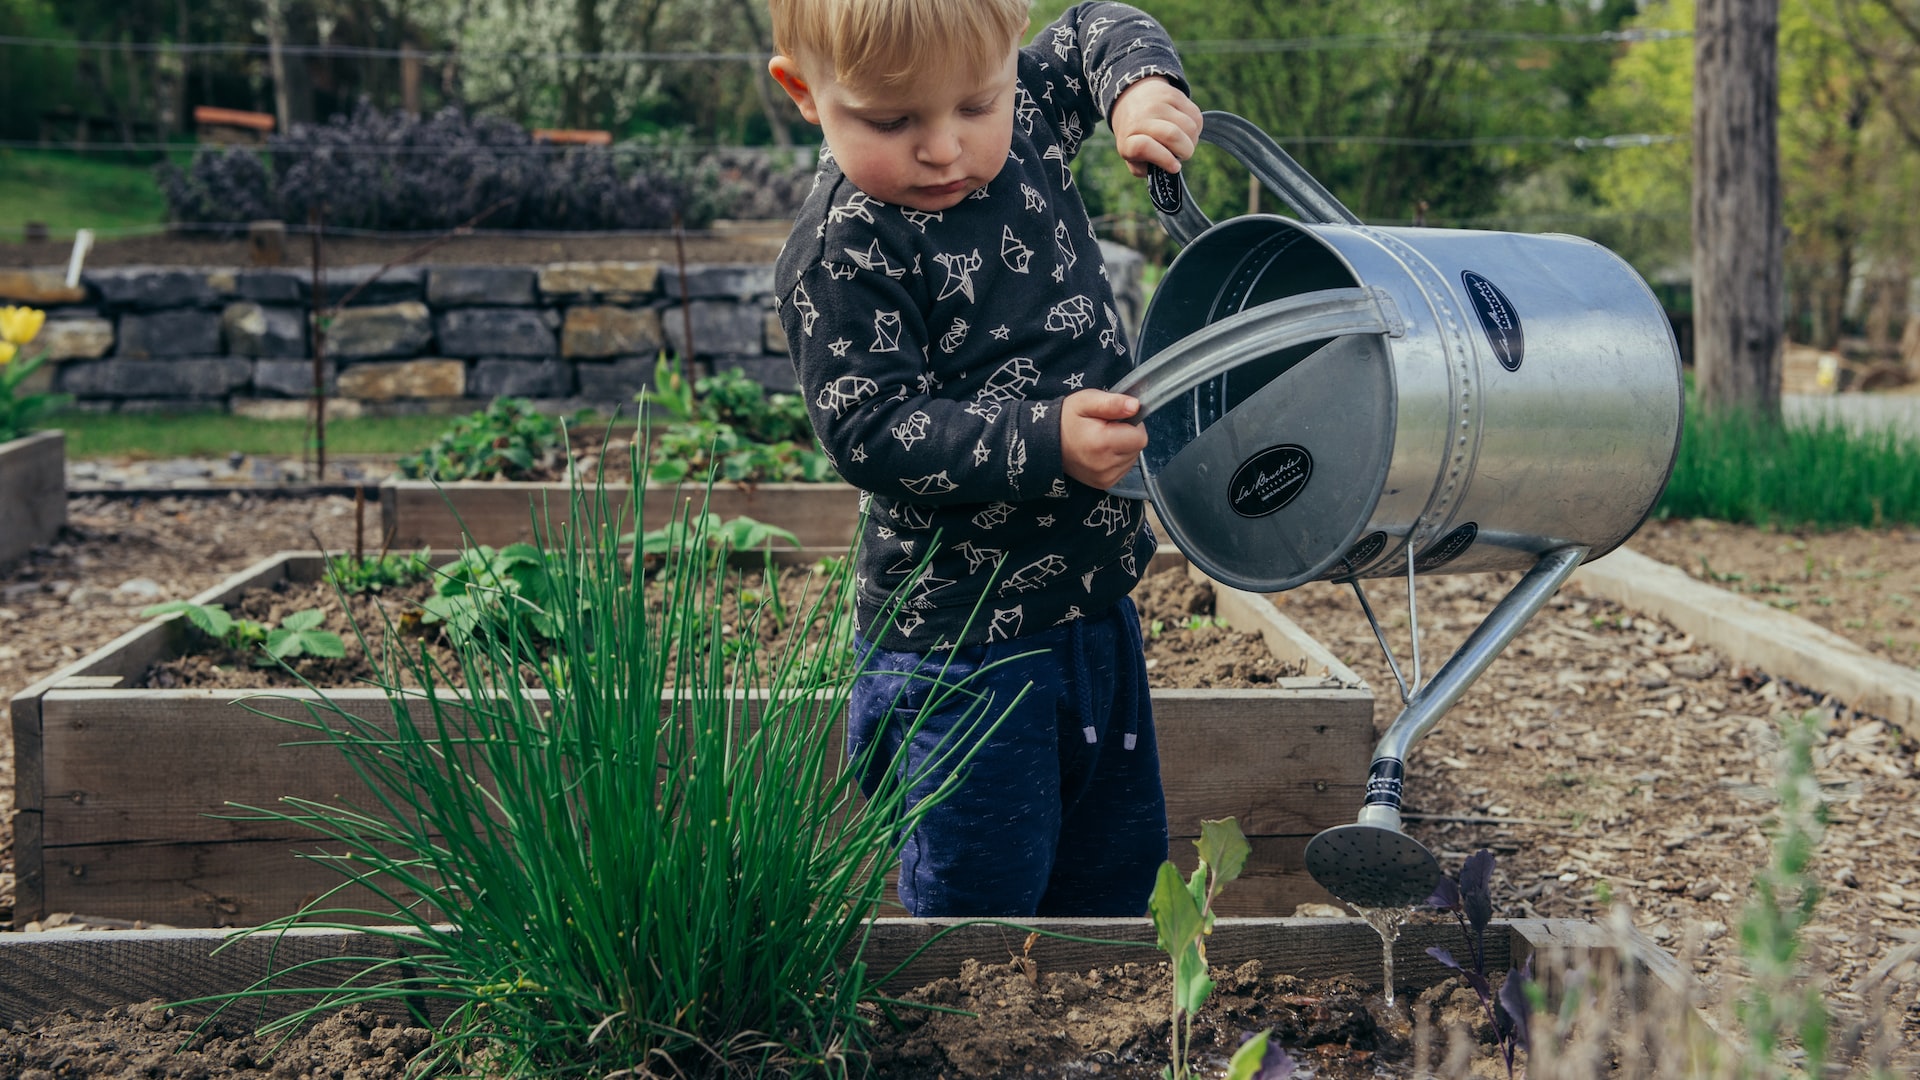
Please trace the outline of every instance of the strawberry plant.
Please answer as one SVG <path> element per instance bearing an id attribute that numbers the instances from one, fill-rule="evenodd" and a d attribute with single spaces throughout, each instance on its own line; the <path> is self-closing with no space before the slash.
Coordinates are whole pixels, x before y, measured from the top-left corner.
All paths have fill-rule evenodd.
<path id="1" fill-rule="evenodd" d="M 529 481 L 541 473 L 556 471 L 567 461 L 569 451 L 565 427 L 560 418 L 539 413 L 528 399 L 503 397 L 496 399 L 484 410 L 457 418 L 451 426 L 419 453 L 402 457 L 397 464 L 402 477 L 451 481 L 492 478 Z M 585 413 L 577 415 L 575 420 L 585 420 Z"/>
<path id="2" fill-rule="evenodd" d="M 275 628 L 256 621 L 233 617 L 221 606 L 197 604 L 189 601 L 172 601 L 146 607 L 140 614 L 146 618 L 182 612 L 191 624 L 221 646 L 243 654 L 261 648 L 265 654 L 255 658 L 255 663 L 264 666 L 283 660 L 301 657 L 340 658 L 345 656 L 344 640 L 336 633 L 318 628 L 325 617 L 317 608 L 290 614 Z"/>
<path id="3" fill-rule="evenodd" d="M 711 474 L 717 480 L 737 482 L 822 482 L 836 479 L 830 463 L 816 443 L 803 401 L 792 394 L 771 393 L 735 368 L 691 381 L 663 356 L 657 361 L 654 387 L 641 392 L 637 399 L 667 419 L 648 456 L 648 479 L 669 484 Z"/>

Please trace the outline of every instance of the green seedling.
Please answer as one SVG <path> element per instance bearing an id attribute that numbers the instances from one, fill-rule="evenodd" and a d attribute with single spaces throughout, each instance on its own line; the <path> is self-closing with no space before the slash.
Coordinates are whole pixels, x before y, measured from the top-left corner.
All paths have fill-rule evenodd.
<path id="1" fill-rule="evenodd" d="M 1202 834 L 1195 842 L 1199 855 L 1197 868 L 1184 882 L 1177 866 L 1171 860 L 1161 864 L 1149 906 L 1159 947 L 1167 953 L 1172 968 L 1173 990 L 1170 1063 L 1164 1075 L 1168 1080 L 1185 1080 L 1191 1075 L 1190 1050 L 1193 1020 L 1216 984 L 1210 979 L 1204 943 L 1215 922 L 1213 904 L 1224 885 L 1240 876 L 1251 849 L 1234 817 L 1202 821 Z"/>
<path id="2" fill-rule="evenodd" d="M 307 656 L 339 659 L 345 655 L 344 641 L 338 634 L 318 628 L 325 616 L 319 609 L 311 609 L 288 615 L 276 628 L 247 619 L 236 619 L 219 606 L 197 604 L 187 601 L 173 601 L 147 607 L 141 614 L 147 618 L 183 612 L 190 623 L 224 646 L 238 652 L 246 652 L 263 645 L 267 654 L 255 661 L 263 666 L 281 660 Z"/>
<path id="3" fill-rule="evenodd" d="M 427 550 L 410 554 L 392 553 L 371 557 L 358 557 L 349 553 L 329 557 L 325 574 L 326 580 L 345 594 L 352 595 L 381 592 L 389 588 L 401 587 L 430 579 L 433 571 Z"/>
<path id="4" fill-rule="evenodd" d="M 310 609 L 289 615 L 276 628 L 266 632 L 265 645 L 267 653 L 275 659 L 289 659 L 302 656 L 337 659 L 345 656 L 344 642 L 338 634 L 318 628 L 325 617 L 319 609 Z"/>

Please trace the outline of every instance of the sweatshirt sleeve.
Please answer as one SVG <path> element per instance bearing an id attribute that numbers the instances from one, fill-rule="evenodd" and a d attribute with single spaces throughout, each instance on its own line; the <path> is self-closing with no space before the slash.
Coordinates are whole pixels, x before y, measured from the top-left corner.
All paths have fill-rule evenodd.
<path id="1" fill-rule="evenodd" d="M 816 433 L 842 478 L 868 492 L 921 503 L 1020 502 L 1058 491 L 1064 471 L 1059 424 L 1060 399 L 1028 399 L 986 388 L 961 397 L 945 396 L 926 359 L 935 337 L 900 265 L 913 256 L 886 247 L 878 240 L 844 258 L 826 257 L 803 269 L 779 308 L 796 371 Z M 1007 366 L 1018 373 L 1017 356 Z"/>
<path id="2" fill-rule="evenodd" d="M 1155 19 L 1131 5 L 1103 0 L 1074 5 L 1034 37 L 1023 53 L 1038 69 L 1035 104 L 1055 121 L 1068 156 L 1076 155 L 1082 138 L 1107 116 L 1121 92 L 1143 78 L 1161 76 L 1186 93 L 1189 89 L 1170 36 Z"/>

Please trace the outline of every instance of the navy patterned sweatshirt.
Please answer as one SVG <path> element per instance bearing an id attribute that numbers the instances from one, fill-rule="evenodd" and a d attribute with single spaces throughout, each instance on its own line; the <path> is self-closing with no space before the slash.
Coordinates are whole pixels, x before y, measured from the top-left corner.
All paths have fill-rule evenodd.
<path id="1" fill-rule="evenodd" d="M 1124 89 L 1150 75 L 1186 88 L 1171 40 L 1153 19 L 1124 3 L 1096 2 L 1073 6 L 1019 53 L 1010 160 L 990 184 L 951 209 L 933 214 L 878 202 L 852 185 L 824 152 L 819 174 L 775 269 L 779 311 L 814 428 L 840 475 L 863 491 L 867 518 L 857 560 L 857 629 L 885 648 L 924 652 L 1011 638 L 1105 610 L 1132 590 L 1155 546 L 1141 504 L 1079 483 L 1064 473 L 1060 428 L 1061 402 L 1079 388 L 1109 388 L 1132 363 L 1090 219 L 1069 171 L 1072 159 Z"/>

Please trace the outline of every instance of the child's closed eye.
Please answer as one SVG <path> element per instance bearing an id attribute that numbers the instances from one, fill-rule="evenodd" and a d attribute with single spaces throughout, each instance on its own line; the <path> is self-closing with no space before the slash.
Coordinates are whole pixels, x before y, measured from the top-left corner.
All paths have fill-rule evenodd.
<path id="1" fill-rule="evenodd" d="M 907 119 L 903 117 L 887 120 L 876 120 L 870 119 L 865 122 L 875 130 L 882 133 L 891 133 L 903 130 L 907 123 Z"/>

